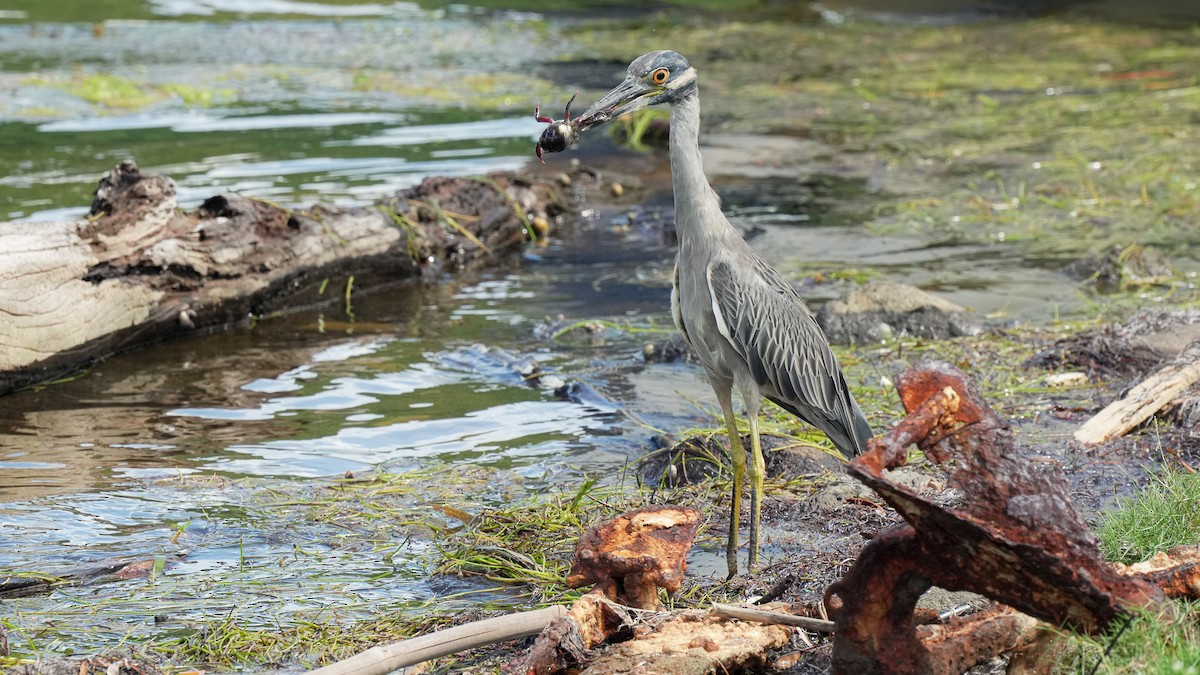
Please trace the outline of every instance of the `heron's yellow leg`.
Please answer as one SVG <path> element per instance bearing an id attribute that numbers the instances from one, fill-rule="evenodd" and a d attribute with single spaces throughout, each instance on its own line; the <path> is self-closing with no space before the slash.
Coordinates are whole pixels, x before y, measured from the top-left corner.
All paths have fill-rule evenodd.
<path id="1" fill-rule="evenodd" d="M 758 424 L 758 415 L 754 414 L 749 416 L 751 439 L 751 454 L 749 460 L 749 471 L 751 486 L 751 518 L 749 526 L 749 555 L 748 566 L 752 572 L 758 560 L 759 527 L 764 488 L 764 482 L 765 464 L 761 449 Z"/>
<path id="2" fill-rule="evenodd" d="M 737 427 L 736 418 L 730 404 L 722 402 L 722 406 L 729 438 L 732 473 L 732 493 L 727 548 L 727 564 L 729 579 L 738 573 L 737 553 L 742 487 L 746 471 L 746 453 Z"/>

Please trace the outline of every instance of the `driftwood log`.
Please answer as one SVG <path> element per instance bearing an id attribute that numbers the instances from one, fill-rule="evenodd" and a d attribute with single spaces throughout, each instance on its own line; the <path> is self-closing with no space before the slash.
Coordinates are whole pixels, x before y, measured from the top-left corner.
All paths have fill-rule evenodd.
<path id="1" fill-rule="evenodd" d="M 352 657 L 308 672 L 307 675 L 382 675 L 435 658 L 479 647 L 539 634 L 549 624 L 568 613 L 564 606 L 551 606 L 546 608 L 490 618 L 436 631 L 430 634 L 384 645 L 374 647 Z"/>
<path id="2" fill-rule="evenodd" d="M 435 277 L 518 252 L 535 234 L 531 222 L 552 218 L 564 211 L 551 187 L 506 175 L 478 178 L 433 178 L 369 207 L 316 206 L 298 211 L 237 194 L 214 195 L 193 212 L 177 209 L 174 181 L 167 177 L 143 174 L 131 160 L 111 170 L 100 182 L 87 220 L 0 224 L 0 394 L 61 377 L 112 354 L 171 337 L 347 296 L 354 275 L 397 280 Z M 340 282 L 336 292 L 316 293 L 329 278 Z"/>
<path id="3" fill-rule="evenodd" d="M 1078 429 L 1073 436 L 1074 441 L 1086 446 L 1101 444 L 1126 433 L 1144 422 L 1176 399 L 1181 393 L 1200 379 L 1200 338 L 1190 343 L 1177 357 L 1148 376 L 1121 398 L 1108 405 Z"/>

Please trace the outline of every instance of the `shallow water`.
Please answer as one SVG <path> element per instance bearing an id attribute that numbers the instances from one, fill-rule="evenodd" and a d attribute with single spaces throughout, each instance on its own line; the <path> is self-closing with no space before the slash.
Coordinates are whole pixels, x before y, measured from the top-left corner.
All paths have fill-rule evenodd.
<path id="1" fill-rule="evenodd" d="M 19 633 L 36 630 L 39 652 L 79 653 L 110 648 L 121 637 L 163 636 L 187 623 L 229 616 L 252 629 L 299 621 L 334 621 L 424 606 L 430 599 L 483 589 L 460 600 L 438 600 L 439 607 L 503 600 L 511 592 L 491 585 L 429 576 L 430 531 L 406 528 L 397 519 L 444 524 L 430 505 L 445 503 L 473 512 L 549 491 L 575 488 L 587 477 L 619 476 L 649 445 L 647 427 L 680 428 L 704 416 L 678 393 L 700 397 L 704 386 L 690 367 L 664 366 L 649 378 L 631 357 L 640 350 L 640 339 L 613 333 L 602 345 L 589 341 L 575 347 L 536 340 L 531 333 L 546 312 L 583 316 L 586 307 L 618 303 L 626 312 L 663 314 L 663 288 L 611 280 L 597 305 L 563 290 L 614 266 L 614 261 L 655 263 L 670 252 L 652 244 L 613 252 L 607 261 L 577 262 L 600 241 L 619 239 L 600 226 L 545 249 L 521 269 L 432 287 L 407 286 L 358 298 L 353 323 L 336 311 L 299 314 L 111 359 L 74 381 L 8 396 L 0 418 L 0 570 L 54 573 L 115 556 L 165 556 L 165 574 L 155 580 L 115 581 L 5 602 L 5 616 Z M 325 523 L 299 504 L 345 473 L 429 471 L 388 504 L 389 511 L 364 524 Z M 536 361 L 547 374 L 541 384 L 524 382 L 512 359 Z M 581 395 L 568 399 L 554 394 L 555 378 L 585 385 Z"/>
<path id="2" fill-rule="evenodd" d="M 0 217 L 35 220 L 78 217 L 85 212 L 97 176 L 124 158 L 135 157 L 143 170 L 171 175 L 179 185 L 181 206 L 190 207 L 219 190 L 241 191 L 294 204 L 319 200 L 361 204 L 427 177 L 516 169 L 526 164 L 531 144 L 541 128 L 533 119 L 530 77 L 517 77 L 536 64 L 527 46 L 536 44 L 547 59 L 558 53 L 542 22 L 531 15 L 477 12 L 462 6 L 433 11 L 402 3 L 387 6 L 279 3 L 279 12 L 315 14 L 283 20 L 253 17 L 240 20 L 224 11 L 202 22 L 223 3 L 149 3 L 154 20 L 112 20 L 95 24 L 0 23 L 0 86 L 6 91 L 0 110 Z M 326 9 L 345 19 L 321 21 Z"/>

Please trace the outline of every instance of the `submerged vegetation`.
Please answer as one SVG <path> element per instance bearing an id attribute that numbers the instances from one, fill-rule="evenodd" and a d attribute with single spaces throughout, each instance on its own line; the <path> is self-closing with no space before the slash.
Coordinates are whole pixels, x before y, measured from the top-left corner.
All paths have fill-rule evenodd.
<path id="1" fill-rule="evenodd" d="M 1200 35 L 1189 29 L 1157 29 L 1055 18 L 1023 21 L 994 21 L 950 26 L 848 22 L 838 26 L 742 22 L 684 24 L 664 18 L 633 27 L 618 22 L 583 34 L 580 39 L 602 56 L 619 61 L 643 51 L 646 44 L 670 45 L 702 69 L 702 101 L 711 127 L 813 136 L 871 163 L 871 179 L 881 187 L 870 226 L 879 232 L 919 232 L 940 241 L 969 241 L 1012 246 L 1027 242 L 1030 256 L 1070 259 L 1091 248 L 1134 243 L 1161 247 L 1172 254 L 1189 254 L 1199 237 L 1191 224 L 1199 202 L 1200 149 L 1191 120 L 1200 116 Z"/>

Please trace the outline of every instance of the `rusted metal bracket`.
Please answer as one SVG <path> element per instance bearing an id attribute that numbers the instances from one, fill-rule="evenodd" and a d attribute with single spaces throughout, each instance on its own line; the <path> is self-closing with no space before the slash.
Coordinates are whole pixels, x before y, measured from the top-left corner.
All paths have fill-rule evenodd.
<path id="1" fill-rule="evenodd" d="M 658 587 L 672 593 L 680 588 L 686 567 L 686 556 L 691 547 L 700 524 L 700 513 L 694 509 L 668 506 L 643 508 L 621 515 L 590 530 L 580 539 L 566 584 L 571 589 L 593 584 L 608 598 L 638 609 L 658 609 Z"/>
<path id="2" fill-rule="evenodd" d="M 918 599 L 931 586 L 977 592 L 1054 625 L 1093 634 L 1104 631 L 1126 608 L 1162 603 L 1163 592 L 1143 578 L 1120 575 L 1100 558 L 1096 537 L 1071 504 L 1067 483 L 1057 464 L 1030 462 L 1020 456 L 1010 426 L 990 409 L 966 374 L 946 363 L 928 362 L 916 365 L 897 378 L 897 389 L 910 416 L 885 435 L 872 440 L 868 451 L 848 465 L 849 473 L 878 493 L 904 517 L 908 524 L 885 532 L 870 542 L 845 577 L 827 590 L 826 602 L 836 626 L 832 665 L 834 673 L 960 673 L 983 657 L 969 635 L 950 635 L 926 644 L 919 639 L 912 612 Z M 904 464 L 906 448 L 915 442 L 927 457 L 947 471 L 950 485 L 961 493 L 964 503 L 958 508 L 945 507 L 889 480 L 884 471 Z"/>
<path id="3" fill-rule="evenodd" d="M 1175 546 L 1165 552 L 1160 552 L 1143 562 L 1132 565 L 1113 563 L 1113 567 L 1119 574 L 1139 576 L 1156 585 L 1169 598 L 1200 599 L 1200 544 Z"/>
<path id="4" fill-rule="evenodd" d="M 544 630 L 526 656 L 509 669 L 524 675 L 546 675 L 560 671 L 570 662 L 583 663 L 589 651 L 629 628 L 633 622 L 629 607 L 646 610 L 658 609 L 658 591 L 661 587 L 671 594 L 680 588 L 686 568 L 686 558 L 700 525 L 700 513 L 694 509 L 670 506 L 653 506 L 632 511 L 600 524 L 586 532 L 578 543 L 567 584 L 572 589 L 592 584 L 596 587 L 573 604 L 566 616 L 557 619 Z"/>

